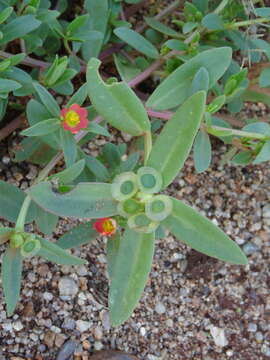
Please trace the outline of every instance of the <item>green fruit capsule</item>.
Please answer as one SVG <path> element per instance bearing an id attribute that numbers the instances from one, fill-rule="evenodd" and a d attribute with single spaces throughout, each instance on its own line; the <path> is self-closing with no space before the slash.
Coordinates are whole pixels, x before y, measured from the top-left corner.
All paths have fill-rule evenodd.
<path id="1" fill-rule="evenodd" d="M 129 217 L 139 212 L 144 211 L 144 205 L 137 201 L 133 199 L 128 199 L 124 201 L 119 203 L 117 207 L 117 209 L 120 215 L 124 217 Z"/>
<path id="2" fill-rule="evenodd" d="M 162 178 L 160 173 L 153 168 L 149 167 L 142 167 L 138 170 L 137 174 L 138 178 L 138 183 L 139 187 L 143 193 L 151 194 L 156 193 L 160 191 L 162 186 Z"/>
<path id="3" fill-rule="evenodd" d="M 155 231 L 159 225 L 159 223 L 158 222 L 154 222 L 150 219 L 147 217 L 145 213 L 140 213 L 130 217 L 128 220 L 128 226 L 135 231 L 145 233 L 151 233 Z"/>
<path id="4" fill-rule="evenodd" d="M 148 218 L 154 221 L 161 221 L 165 219 L 172 211 L 172 207 L 173 207 L 171 199 L 168 196 L 164 195 L 159 195 L 155 196 L 146 202 L 145 207 L 145 211 Z"/>
<path id="5" fill-rule="evenodd" d="M 130 198 L 136 193 L 138 189 L 137 178 L 136 174 L 132 172 L 125 172 L 121 174 L 117 176 L 116 176 L 112 184 L 112 195 L 115 199 L 119 201 L 123 201 Z"/>
<path id="6" fill-rule="evenodd" d="M 28 257 L 33 256 L 37 254 L 41 247 L 40 241 L 34 237 L 32 236 L 28 236 L 24 243 L 21 247 L 21 255 L 24 257 Z"/>
<path id="7" fill-rule="evenodd" d="M 15 233 L 11 235 L 10 239 L 10 243 L 11 247 L 16 248 L 22 247 L 21 246 L 24 242 L 24 238 L 23 234 L 19 233 Z"/>

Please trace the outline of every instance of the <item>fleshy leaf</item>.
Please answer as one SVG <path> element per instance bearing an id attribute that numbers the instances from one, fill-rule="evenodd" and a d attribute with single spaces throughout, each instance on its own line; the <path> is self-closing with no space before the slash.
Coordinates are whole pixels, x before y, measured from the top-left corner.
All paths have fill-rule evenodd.
<path id="1" fill-rule="evenodd" d="M 237 244 L 233 241 L 220 229 L 209 220 L 189 206 L 178 200 L 171 198 L 173 202 L 173 211 L 171 215 L 165 219 L 162 223 L 177 239 L 183 242 L 192 248 L 209 256 L 235 264 L 239 264 L 246 265 L 247 261 L 246 257 Z"/>
<path id="2" fill-rule="evenodd" d="M 19 249 L 8 248 L 5 253 L 2 260 L 2 282 L 3 290 L 7 307 L 7 312 L 8 316 L 12 315 L 14 311 L 20 295 L 21 282 L 22 270 L 22 257 Z"/>
<path id="3" fill-rule="evenodd" d="M 57 245 L 64 249 L 68 249 L 80 246 L 86 244 L 87 244 L 94 240 L 98 235 L 97 231 L 93 228 L 93 225 L 94 221 L 90 221 L 92 222 L 81 224 L 73 228 L 68 232 L 63 235 L 63 236 L 59 238 L 55 245 Z"/>
<path id="4" fill-rule="evenodd" d="M 146 112 L 143 105 L 135 94 L 126 83 L 122 82 L 114 83 L 109 85 L 103 82 L 99 74 L 98 69 L 101 63 L 98 59 L 93 58 L 88 62 L 87 76 L 88 92 L 91 100 L 98 113 L 115 128 L 135 136 L 138 136 L 150 130 L 150 123 Z"/>
<path id="5" fill-rule="evenodd" d="M 130 229 L 126 229 L 113 263 L 112 278 L 109 295 L 110 320 L 113 326 L 117 326 L 124 322 L 131 315 L 139 300 L 144 288 L 150 272 L 151 268 L 154 250 L 154 233 L 150 234 L 144 234 L 136 232 Z"/>
<path id="6" fill-rule="evenodd" d="M 196 134 L 199 128 L 204 111 L 205 105 L 205 92 L 201 91 L 192 96 L 178 109 L 174 115 L 166 124 L 155 142 L 146 165 L 154 168 L 161 173 L 163 180 L 163 188 L 166 188 L 170 184 L 181 169 L 190 151 Z"/>
<path id="7" fill-rule="evenodd" d="M 51 184 L 48 182 L 43 182 L 29 188 L 28 192 L 32 199 L 40 206 L 47 211 L 64 217 L 71 217 L 88 219 L 91 218 L 100 218 L 115 215 L 117 214 L 117 207 L 116 209 L 117 202 L 112 198 L 111 191 L 111 184 L 101 183 L 80 183 L 70 191 L 66 193 L 60 193 L 53 189 Z"/>
<path id="8" fill-rule="evenodd" d="M 86 261 L 70 254 L 66 251 L 54 243 L 38 237 L 39 240 L 41 245 L 41 249 L 38 251 L 37 255 L 42 257 L 47 260 L 58 264 L 69 265 L 81 265 L 86 263 Z"/>
<path id="9" fill-rule="evenodd" d="M 207 50 L 197 55 L 179 67 L 164 80 L 156 89 L 147 102 L 147 106 L 156 110 L 165 110 L 173 108 L 184 102 L 190 94 L 190 85 L 194 76 L 201 67 L 205 68 L 208 72 L 209 78 L 209 87 L 210 89 L 224 73 L 231 63 L 232 51 L 230 47 L 221 47 Z"/>

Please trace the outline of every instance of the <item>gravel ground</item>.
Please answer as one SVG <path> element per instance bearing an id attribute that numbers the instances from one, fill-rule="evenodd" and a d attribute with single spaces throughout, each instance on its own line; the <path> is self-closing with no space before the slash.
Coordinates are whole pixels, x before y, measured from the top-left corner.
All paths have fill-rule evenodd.
<path id="1" fill-rule="evenodd" d="M 145 360 L 215 360 L 257 360 L 270 359 L 270 304 L 269 287 L 270 283 L 269 268 L 269 236 L 270 214 L 269 193 L 270 177 L 269 164 L 244 168 L 227 165 L 223 168 L 218 167 L 221 154 L 226 150 L 218 143 L 219 148 L 214 157 L 212 169 L 202 174 L 195 175 L 192 160 L 188 160 L 182 172 L 171 186 L 169 192 L 191 204 L 218 224 L 241 245 L 249 258 L 249 265 L 244 267 L 226 264 L 195 252 L 180 243 L 168 234 L 165 239 L 157 241 L 153 268 L 143 296 L 132 317 L 122 326 L 116 329 L 110 328 L 107 306 L 108 282 L 106 272 L 105 245 L 106 239 L 100 238 L 90 245 L 77 249 L 74 253 L 88 260 L 88 266 L 74 267 L 58 266 L 36 258 L 26 261 L 24 265 L 22 299 L 13 318 L 7 318 L 4 305 L 0 303 L 0 360 L 17 360 L 21 359 L 54 360 L 61 348 L 74 345 L 73 340 L 77 342 L 74 360 L 87 360 L 94 350 L 116 348 L 129 352 Z M 11 163 L 8 153 L 3 156 L 0 165 L 0 177 L 25 188 L 28 181 L 36 175 L 37 168 L 31 165 Z M 56 238 L 75 224 L 70 221 L 62 220 L 55 235 L 51 239 Z M 4 249 L 3 245 L 0 249 L 2 255 Z M 59 356 L 58 360 L 67 359 Z"/>

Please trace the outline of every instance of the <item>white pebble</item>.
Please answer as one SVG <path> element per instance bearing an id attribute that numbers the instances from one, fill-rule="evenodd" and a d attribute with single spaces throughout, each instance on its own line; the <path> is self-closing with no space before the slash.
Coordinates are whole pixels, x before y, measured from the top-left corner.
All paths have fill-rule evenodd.
<path id="1" fill-rule="evenodd" d="M 212 325 L 210 327 L 210 332 L 212 336 L 216 346 L 224 347 L 228 345 L 228 342 L 226 338 L 224 329 L 216 327 Z"/>

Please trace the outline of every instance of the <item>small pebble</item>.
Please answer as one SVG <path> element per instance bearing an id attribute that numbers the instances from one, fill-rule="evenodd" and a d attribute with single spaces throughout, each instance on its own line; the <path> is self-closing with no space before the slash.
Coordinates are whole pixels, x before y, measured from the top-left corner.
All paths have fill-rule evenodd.
<path id="1" fill-rule="evenodd" d="M 103 345 L 100 341 L 96 341 L 94 344 L 94 349 L 97 351 L 99 351 L 103 349 Z"/>
<path id="2" fill-rule="evenodd" d="M 163 303 L 159 302 L 158 302 L 155 307 L 155 311 L 159 314 L 162 314 L 166 312 L 166 309 Z"/>
<path id="3" fill-rule="evenodd" d="M 243 252 L 247 255 L 251 255 L 259 250 L 258 246 L 251 242 L 247 242 L 247 243 L 243 245 Z"/>
<path id="4" fill-rule="evenodd" d="M 58 287 L 59 289 L 60 296 L 62 296 L 75 297 L 79 290 L 78 286 L 74 280 L 72 278 L 68 277 L 62 277 L 59 281 Z"/>
<path id="5" fill-rule="evenodd" d="M 63 346 L 58 353 L 56 360 L 70 360 L 76 349 L 77 345 L 77 343 L 76 342 L 72 340 L 69 340 L 65 342 Z"/>
<path id="6" fill-rule="evenodd" d="M 68 318 L 66 319 L 65 319 L 61 327 L 64 329 L 71 330 L 75 329 L 76 325 L 76 321 L 73 319 Z"/>
<path id="7" fill-rule="evenodd" d="M 270 218 L 270 204 L 266 204 L 263 208 L 262 214 L 264 218 Z"/>
<path id="8" fill-rule="evenodd" d="M 248 326 L 248 331 L 251 332 L 256 332 L 257 330 L 257 324 L 253 323 L 249 323 Z"/>
<path id="9" fill-rule="evenodd" d="M 96 327 L 94 330 L 94 336 L 96 340 L 101 340 L 103 336 L 103 333 L 101 328 L 100 327 Z"/>
<path id="10" fill-rule="evenodd" d="M 85 331 L 89 330 L 92 324 L 93 323 L 91 323 L 88 321 L 81 320 L 77 320 L 76 322 L 76 326 L 77 330 L 81 332 L 85 332 Z"/>
<path id="11" fill-rule="evenodd" d="M 256 332 L 255 337 L 256 341 L 260 343 L 261 342 L 263 341 L 264 337 L 262 333 L 263 332 Z"/>
<path id="12" fill-rule="evenodd" d="M 227 346 L 228 344 L 228 342 L 226 338 L 224 329 L 216 327 L 212 325 L 210 327 L 210 332 L 212 336 L 216 346 L 223 347 Z"/>

